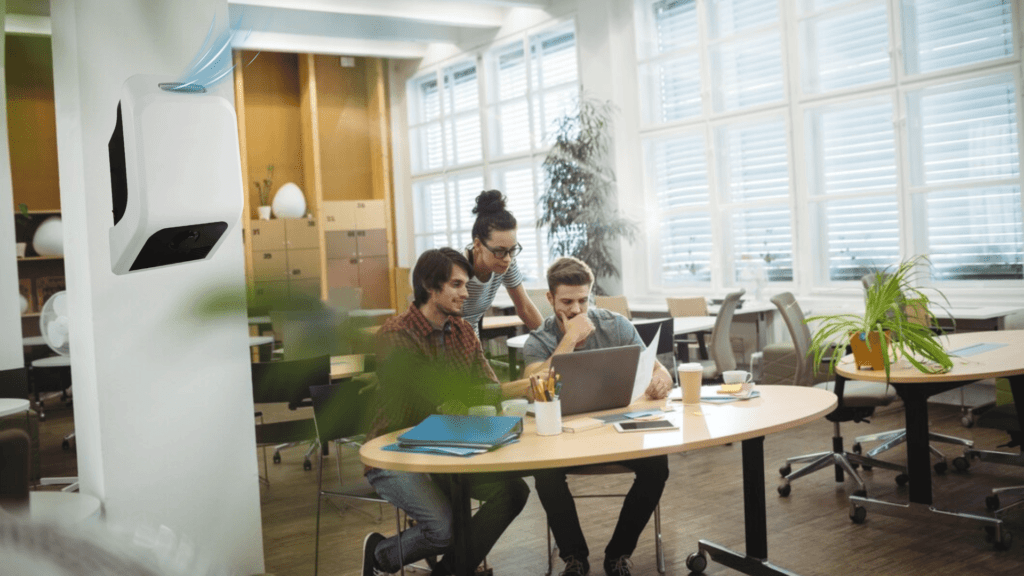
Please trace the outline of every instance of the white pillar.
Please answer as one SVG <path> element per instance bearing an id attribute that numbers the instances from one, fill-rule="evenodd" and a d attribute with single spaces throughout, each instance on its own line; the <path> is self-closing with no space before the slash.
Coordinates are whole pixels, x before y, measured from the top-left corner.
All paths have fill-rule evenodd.
<path id="1" fill-rule="evenodd" d="M 133 74 L 180 75 L 200 48 L 215 17 L 222 28 L 227 21 L 227 0 L 121 0 L 113 5 L 107 0 L 52 1 L 55 100 L 62 210 L 65 238 L 65 273 L 70 306 L 72 374 L 75 393 L 75 422 L 81 491 L 100 497 L 108 523 L 129 527 L 165 527 L 196 545 L 198 551 L 242 574 L 263 572 L 262 538 L 244 290 L 242 234 L 233 233 L 210 259 L 121 275 L 112 274 L 108 234 L 113 224 L 108 144 L 113 131 L 122 84 Z M 214 318 L 196 308 L 203 298 L 215 293 L 232 296 L 238 305 L 231 313 Z M 230 79 L 214 89 L 233 102 Z M 200 190 L 195 202 L 224 191 Z M 174 157 L 149 160 L 175 162 Z"/>
<path id="2" fill-rule="evenodd" d="M 5 371 L 20 370 L 24 368 L 18 281 L 18 270 L 14 246 L 15 240 L 13 206 L 13 195 L 7 124 L 5 50 L 5 34 L 0 34 L 0 382 Z M 6 9 L 6 0 L 0 0 L 0 32 L 4 29 Z"/>

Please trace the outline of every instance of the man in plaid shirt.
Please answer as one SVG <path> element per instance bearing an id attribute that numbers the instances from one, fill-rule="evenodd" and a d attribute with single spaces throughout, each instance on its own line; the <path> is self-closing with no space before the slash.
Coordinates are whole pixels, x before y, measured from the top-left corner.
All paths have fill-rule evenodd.
<path id="1" fill-rule="evenodd" d="M 417 424 L 442 406 L 453 407 L 493 403 L 500 395 L 500 387 L 471 325 L 461 318 L 462 303 L 468 298 L 467 285 L 471 267 L 463 255 L 449 248 L 427 250 L 419 258 L 413 270 L 414 301 L 407 311 L 387 321 L 378 332 L 378 370 L 381 400 L 367 439 Z M 370 468 L 365 476 L 377 493 L 416 519 L 416 525 L 404 532 L 401 538 L 403 558 L 399 557 L 398 536 L 387 538 L 378 533 L 370 533 L 364 541 L 363 576 L 374 576 L 398 572 L 403 565 L 447 552 L 453 541 L 452 513 L 448 479 L 444 475 L 404 472 Z M 483 502 L 470 523 L 468 559 L 471 567 L 479 564 L 506 528 L 524 507 L 529 495 L 529 488 L 521 478 L 474 475 L 468 485 L 470 496 Z M 434 575 L 451 574 L 445 556 L 432 571 Z"/>

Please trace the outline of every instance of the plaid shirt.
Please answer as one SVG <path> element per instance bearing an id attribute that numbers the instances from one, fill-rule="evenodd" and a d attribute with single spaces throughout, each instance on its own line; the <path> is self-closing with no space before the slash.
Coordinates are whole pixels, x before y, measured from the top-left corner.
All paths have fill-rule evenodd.
<path id="1" fill-rule="evenodd" d="M 417 424 L 427 416 L 437 412 L 437 407 L 448 399 L 457 399 L 461 391 L 444 385 L 460 381 L 458 376 L 464 376 L 478 388 L 481 383 L 497 386 L 498 379 L 484 356 L 481 344 L 470 324 L 461 318 L 449 317 L 443 329 L 435 329 L 414 303 L 406 312 L 388 320 L 377 333 L 378 374 L 380 383 L 380 400 L 367 439 Z"/>

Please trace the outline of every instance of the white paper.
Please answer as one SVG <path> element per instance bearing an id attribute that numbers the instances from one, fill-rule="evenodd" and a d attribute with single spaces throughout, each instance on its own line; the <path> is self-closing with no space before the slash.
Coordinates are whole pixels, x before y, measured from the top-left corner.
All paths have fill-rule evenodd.
<path id="1" fill-rule="evenodd" d="M 643 395 L 650 384 L 652 377 L 654 365 L 656 360 L 657 344 L 659 340 L 661 327 L 659 326 L 651 345 L 646 348 L 640 355 L 632 393 L 632 401 L 635 401 Z"/>

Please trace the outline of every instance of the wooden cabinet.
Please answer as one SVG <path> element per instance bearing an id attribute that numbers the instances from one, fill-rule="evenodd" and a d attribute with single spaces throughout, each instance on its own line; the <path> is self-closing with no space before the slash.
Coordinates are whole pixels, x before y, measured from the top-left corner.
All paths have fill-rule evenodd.
<path id="1" fill-rule="evenodd" d="M 255 293 L 260 296 L 274 295 L 281 298 L 290 299 L 301 296 L 320 296 L 321 272 L 318 225 L 313 219 L 277 219 L 252 221 L 251 225 L 253 276 Z"/>
<path id="2" fill-rule="evenodd" d="M 246 196 L 246 237 L 250 243 L 246 270 L 258 293 L 273 288 L 291 295 L 314 294 L 325 300 L 331 287 L 357 286 L 363 288 L 363 307 L 393 308 L 394 289 L 391 281 L 395 257 L 391 210 L 392 199 L 386 61 L 373 58 L 354 58 L 355 66 L 343 66 L 337 56 L 301 54 L 236 52 L 235 89 L 243 172 L 248 188 Z M 285 182 L 295 182 L 302 190 L 315 225 L 299 231 L 292 223 L 306 220 L 255 221 L 259 201 L 254 181 L 265 179 L 268 165 L 274 165 L 273 193 Z"/>
<path id="3" fill-rule="evenodd" d="M 386 222 L 383 201 L 324 201 L 324 222 L 325 248 L 328 289 L 340 287 L 357 287 L 362 289 L 362 308 L 391 308 Z"/>
<path id="4" fill-rule="evenodd" d="M 26 243 L 25 257 L 18 257 L 19 292 L 27 299 L 28 308 L 22 316 L 23 333 L 26 336 L 39 334 L 37 317 L 47 299 L 55 293 L 65 289 L 65 280 L 63 256 L 45 256 L 37 254 L 33 249 L 32 242 L 36 230 L 41 223 L 49 218 L 60 215 L 59 210 L 30 211 L 27 219 L 20 215 L 16 215 L 15 236 L 15 243 Z"/>

